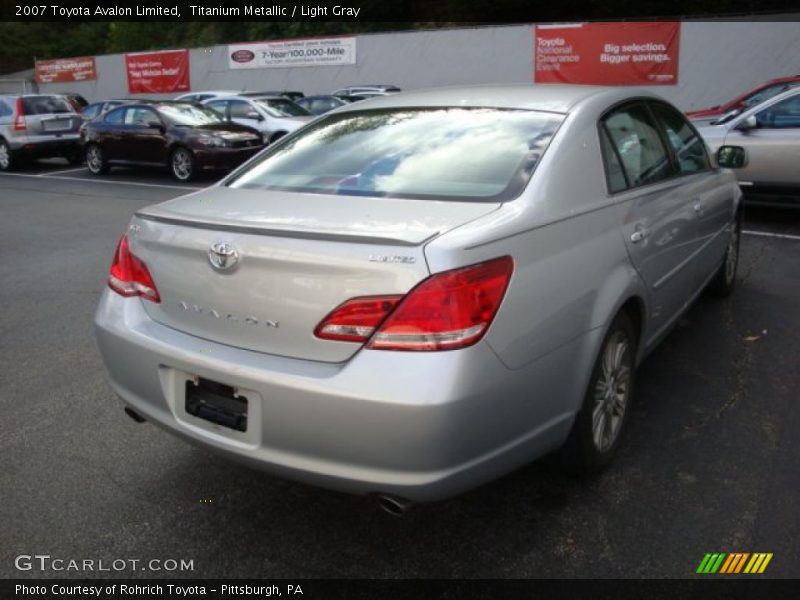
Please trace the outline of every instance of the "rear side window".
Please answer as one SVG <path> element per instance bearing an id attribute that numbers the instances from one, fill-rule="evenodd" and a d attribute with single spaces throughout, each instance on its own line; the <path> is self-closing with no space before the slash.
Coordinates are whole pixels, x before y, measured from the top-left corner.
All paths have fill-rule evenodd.
<path id="1" fill-rule="evenodd" d="M 601 129 L 600 134 L 601 138 L 602 154 L 605 165 L 606 174 L 609 193 L 614 193 L 625 190 L 628 186 L 625 174 L 616 151 L 608 136 L 606 129 Z"/>
<path id="2" fill-rule="evenodd" d="M 514 198 L 521 192 L 564 117 L 560 114 L 533 111 L 486 108 L 395 108 L 397 109 L 349 112 L 324 116 L 266 152 L 258 160 L 228 183 L 232 187 L 374 197 L 395 197 L 442 200 L 499 201 Z"/>
<path id="3" fill-rule="evenodd" d="M 627 105 L 615 110 L 603 119 L 603 125 L 621 162 L 630 187 L 636 187 L 659 182 L 673 175 L 672 164 L 657 129 L 644 104 L 637 103 L 632 105 Z M 613 187 L 609 180 L 609 188 Z"/>
<path id="4" fill-rule="evenodd" d="M 685 174 L 696 173 L 710 169 L 710 163 L 706 151 L 705 144 L 698 134 L 682 115 L 669 106 L 659 103 L 652 103 L 651 107 L 656 118 L 662 127 L 674 153 L 680 173 Z"/>
<path id="5" fill-rule="evenodd" d="M 11 116 L 13 112 L 12 108 L 4 101 L 0 99 L 0 117 L 4 117 Z"/>
<path id="6" fill-rule="evenodd" d="M 73 109 L 66 99 L 58 96 L 30 96 L 22 98 L 25 115 L 38 115 L 49 114 L 72 113 Z"/>

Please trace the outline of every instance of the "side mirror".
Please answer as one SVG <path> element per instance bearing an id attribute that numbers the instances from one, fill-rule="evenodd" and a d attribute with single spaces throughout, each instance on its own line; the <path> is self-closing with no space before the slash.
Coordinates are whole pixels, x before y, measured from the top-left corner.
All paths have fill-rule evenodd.
<path id="1" fill-rule="evenodd" d="M 747 131 L 758 128 L 758 121 L 755 115 L 751 115 L 737 124 L 736 129 L 742 131 Z"/>
<path id="2" fill-rule="evenodd" d="M 746 167 L 748 163 L 748 158 L 746 150 L 743 147 L 737 146 L 724 145 L 719 148 L 716 154 L 717 163 L 719 167 L 733 169 L 738 169 Z"/>

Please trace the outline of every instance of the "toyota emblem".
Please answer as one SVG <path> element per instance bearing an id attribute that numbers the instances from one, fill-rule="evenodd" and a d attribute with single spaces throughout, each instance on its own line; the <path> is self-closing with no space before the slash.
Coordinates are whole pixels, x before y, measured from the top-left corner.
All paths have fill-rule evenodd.
<path id="1" fill-rule="evenodd" d="M 230 242 L 217 242 L 212 244 L 208 253 L 209 261 L 213 268 L 220 270 L 228 270 L 232 268 L 238 263 L 239 255 L 237 249 Z"/>

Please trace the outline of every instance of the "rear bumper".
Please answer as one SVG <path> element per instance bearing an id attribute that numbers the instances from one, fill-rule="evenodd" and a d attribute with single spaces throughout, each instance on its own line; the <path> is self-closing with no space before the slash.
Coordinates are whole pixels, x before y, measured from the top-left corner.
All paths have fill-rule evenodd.
<path id="1" fill-rule="evenodd" d="M 287 478 L 352 493 L 389 493 L 416 501 L 429 501 L 451 496 L 499 476 L 560 446 L 569 431 L 573 416 L 568 399 L 561 397 L 570 378 L 563 372 L 575 355 L 573 343 L 516 372 L 505 368 L 485 342 L 460 351 L 429 353 L 361 351 L 346 363 L 322 363 L 268 355 L 217 344 L 190 336 L 156 323 L 146 315 L 139 299 L 124 299 L 106 289 L 95 316 L 97 340 L 114 389 L 125 403 L 149 420 L 186 439 L 244 463 Z M 241 433 L 225 429 L 185 413 L 184 382 L 197 376 L 235 386 L 248 398 L 248 431 Z"/>
<path id="2" fill-rule="evenodd" d="M 79 134 L 63 134 L 59 137 L 51 136 L 31 136 L 13 137 L 8 141 L 12 152 L 17 155 L 25 156 L 35 158 L 42 158 L 75 154 L 80 152 Z"/>
<path id="3" fill-rule="evenodd" d="M 250 158 L 258 152 L 263 149 L 263 145 L 244 148 L 216 148 L 212 150 L 198 150 L 194 151 L 195 158 L 199 167 L 205 170 L 232 170 Z"/>

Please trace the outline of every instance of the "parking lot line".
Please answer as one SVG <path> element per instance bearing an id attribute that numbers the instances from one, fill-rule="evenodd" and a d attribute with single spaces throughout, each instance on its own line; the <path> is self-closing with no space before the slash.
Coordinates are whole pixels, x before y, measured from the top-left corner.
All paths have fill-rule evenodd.
<path id="1" fill-rule="evenodd" d="M 38 177 L 42 177 L 67 173 L 79 171 L 86 171 L 86 167 L 77 167 L 73 168 L 61 170 L 45 172 L 37 175 Z"/>
<path id="2" fill-rule="evenodd" d="M 800 241 L 800 235 L 795 235 L 774 233 L 770 232 L 749 230 L 743 230 L 742 233 L 747 235 L 751 235 L 767 237 L 772 237 L 776 238 L 797 240 Z"/>
<path id="3" fill-rule="evenodd" d="M 175 189 L 185 190 L 190 191 L 204 189 L 201 187 L 181 186 L 175 185 L 157 184 L 137 182 L 121 181 L 102 179 L 93 179 L 74 177 L 56 176 L 37 174 L 3 173 L 0 176 L 11 177 L 24 177 L 41 179 L 46 178 L 76 181 L 90 183 L 99 183 L 148 187 Z"/>

